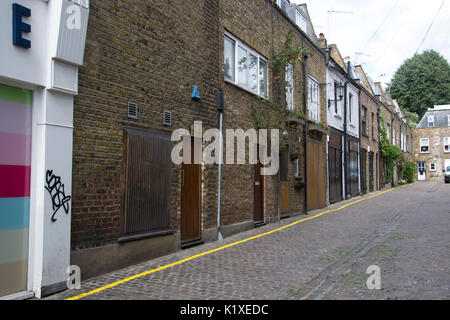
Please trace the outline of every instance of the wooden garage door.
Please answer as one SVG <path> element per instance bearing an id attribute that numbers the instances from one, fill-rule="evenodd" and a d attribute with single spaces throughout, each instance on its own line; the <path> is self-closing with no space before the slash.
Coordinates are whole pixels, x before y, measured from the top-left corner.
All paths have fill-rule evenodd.
<path id="1" fill-rule="evenodd" d="M 326 206 L 326 175 L 325 152 L 325 145 L 319 142 L 308 140 L 307 145 L 307 192 L 308 210 L 322 208 Z"/>

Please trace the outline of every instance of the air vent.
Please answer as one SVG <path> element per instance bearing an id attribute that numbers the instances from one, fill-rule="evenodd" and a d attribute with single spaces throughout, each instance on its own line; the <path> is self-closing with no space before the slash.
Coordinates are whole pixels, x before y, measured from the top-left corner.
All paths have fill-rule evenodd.
<path id="1" fill-rule="evenodd" d="M 128 101 L 128 118 L 137 119 L 138 119 L 138 105 L 136 103 Z"/>
<path id="2" fill-rule="evenodd" d="M 163 117 L 163 124 L 167 126 L 171 126 L 172 124 L 172 113 L 170 111 L 166 110 L 164 110 Z"/>

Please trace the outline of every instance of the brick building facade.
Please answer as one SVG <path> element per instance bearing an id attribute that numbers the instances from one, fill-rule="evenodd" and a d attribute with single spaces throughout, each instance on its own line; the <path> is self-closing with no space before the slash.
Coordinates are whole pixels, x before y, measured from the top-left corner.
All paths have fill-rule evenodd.
<path id="1" fill-rule="evenodd" d="M 218 165 L 175 165 L 170 161 L 171 133 L 181 128 L 192 134 L 194 121 L 202 121 L 202 131 L 219 127 L 219 113 L 217 109 L 217 93 L 222 90 L 224 101 L 223 124 L 224 138 L 226 129 L 251 129 L 254 125 L 253 107 L 265 96 L 283 105 L 287 103 L 286 93 L 273 78 L 271 60 L 276 52 L 283 50 L 287 35 L 292 32 L 292 45 L 308 49 L 308 58 L 295 66 L 295 79 L 293 94 L 293 112 L 303 112 L 311 105 L 316 107 L 314 122 L 326 123 L 326 95 L 321 84 L 325 83 L 325 56 L 318 46 L 305 5 L 301 11 L 307 19 L 307 31 L 300 28 L 275 1 L 188 1 L 171 3 L 160 1 L 145 3 L 136 0 L 112 6 L 107 0 L 92 1 L 84 64 L 79 73 L 79 95 L 75 98 L 74 119 L 72 251 L 71 264 L 80 265 L 84 278 L 89 277 L 172 252 L 186 246 L 217 239 Z M 281 134 L 283 141 L 281 151 L 286 178 L 281 181 L 281 174 L 257 178 L 258 166 L 246 164 L 222 166 L 221 232 L 224 237 L 276 219 L 279 214 L 292 215 L 305 213 L 305 190 L 313 190 L 308 193 L 314 208 L 325 206 L 325 193 L 327 172 L 325 148 L 312 148 L 326 143 L 326 131 L 310 122 L 308 126 L 308 146 L 321 161 L 310 161 L 312 167 L 305 170 L 304 126 L 308 123 L 297 118 Z M 258 85 L 254 88 L 238 82 L 241 73 L 237 72 L 235 80 L 228 78 L 224 56 L 232 42 L 237 55 L 245 52 L 247 59 L 258 58 Z M 307 182 L 305 173 L 315 178 L 318 171 L 323 181 Z M 191 99 L 195 86 L 199 91 L 199 97 Z"/>

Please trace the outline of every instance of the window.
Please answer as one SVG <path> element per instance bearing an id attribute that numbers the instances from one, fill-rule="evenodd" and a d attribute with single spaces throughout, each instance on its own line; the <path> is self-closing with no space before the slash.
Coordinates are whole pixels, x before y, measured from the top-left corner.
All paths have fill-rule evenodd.
<path id="1" fill-rule="evenodd" d="M 267 97 L 268 78 L 267 73 L 267 60 L 231 35 L 227 33 L 224 38 L 224 79 L 253 93 L 263 97 Z"/>
<path id="2" fill-rule="evenodd" d="M 225 36 L 224 47 L 224 51 L 225 55 L 224 60 L 224 67 L 225 79 L 234 82 L 235 80 L 235 42 L 231 39 L 229 37 Z"/>
<path id="3" fill-rule="evenodd" d="M 316 80 L 311 77 L 309 77 L 308 82 L 308 101 L 309 119 L 312 121 L 316 122 L 320 122 L 320 99 L 319 84 Z"/>
<path id="4" fill-rule="evenodd" d="M 349 123 L 353 122 L 352 121 L 352 116 L 353 100 L 353 94 L 350 93 L 349 96 L 349 108 L 348 106 L 349 112 Z"/>
<path id="5" fill-rule="evenodd" d="M 423 138 L 421 139 L 420 140 L 420 152 L 423 153 L 428 153 L 430 152 L 429 147 L 429 139 L 427 138 Z"/>
<path id="6" fill-rule="evenodd" d="M 444 140 L 444 151 L 445 153 L 449 153 L 450 151 L 450 137 L 445 137 Z"/>
<path id="7" fill-rule="evenodd" d="M 307 33 L 307 19 L 298 11 L 296 11 L 296 23 L 300 28 L 303 32 Z"/>
<path id="8" fill-rule="evenodd" d="M 447 116 L 448 120 L 447 118 L 448 122 L 448 126 L 450 126 L 450 115 Z"/>
<path id="9" fill-rule="evenodd" d="M 295 160 L 295 176 L 296 178 L 300 177 L 300 161 L 297 157 Z"/>
<path id="10" fill-rule="evenodd" d="M 362 131 L 364 135 L 367 135 L 367 109 L 364 105 L 362 108 L 361 116 L 362 118 Z"/>
<path id="11" fill-rule="evenodd" d="M 396 145 L 396 133 L 395 128 L 392 128 L 392 144 L 395 145 Z"/>
<path id="12" fill-rule="evenodd" d="M 430 166 L 430 171 L 435 172 L 436 170 L 436 163 L 431 163 Z"/>
<path id="13" fill-rule="evenodd" d="M 293 87 L 294 83 L 293 82 L 293 66 L 289 63 L 286 67 L 285 75 L 286 87 L 286 108 L 289 110 L 294 110 L 294 100 Z"/>
<path id="14" fill-rule="evenodd" d="M 386 129 L 387 133 L 387 138 L 389 141 L 391 134 L 391 129 L 390 124 L 387 124 L 387 131 Z"/>
<path id="15" fill-rule="evenodd" d="M 428 127 L 434 127 L 434 115 L 432 116 L 428 116 Z"/>
<path id="16" fill-rule="evenodd" d="M 404 133 L 401 133 L 400 142 L 400 147 L 402 151 L 404 151 L 404 147 L 403 142 L 404 142 L 403 137 L 404 139 L 403 134 Z"/>
<path id="17" fill-rule="evenodd" d="M 339 84 L 338 83 L 336 80 L 334 83 L 334 98 L 335 110 L 335 114 L 338 114 L 338 89 L 337 89 Z"/>
<path id="18" fill-rule="evenodd" d="M 372 120 L 371 125 L 372 123 L 371 131 L 372 139 L 375 140 L 374 129 L 374 120 L 375 116 L 373 112 L 372 115 Z"/>

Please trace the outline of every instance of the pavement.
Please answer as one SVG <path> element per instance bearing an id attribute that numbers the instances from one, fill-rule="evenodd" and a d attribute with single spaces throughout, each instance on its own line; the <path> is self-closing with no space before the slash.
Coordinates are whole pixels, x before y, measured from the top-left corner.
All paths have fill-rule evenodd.
<path id="1" fill-rule="evenodd" d="M 446 300 L 450 298 L 450 231 L 450 184 L 417 183 L 383 193 L 377 192 L 335 204 L 325 209 L 314 211 L 307 216 L 299 216 L 287 219 L 227 238 L 223 241 L 205 244 L 81 282 L 81 290 L 68 290 L 46 298 L 50 300 L 66 299 L 76 296 L 82 300 L 295 300 L 303 299 L 314 300 L 389 300 L 420 299 Z M 369 290 L 366 282 L 370 275 L 366 270 L 371 266 L 378 266 L 380 271 L 381 289 Z M 210 251 L 256 236 L 257 238 L 237 244 L 215 252 Z M 341 210 L 329 212 L 316 218 L 311 218 L 326 211 L 337 209 L 351 203 Z M 153 269 L 151 273 L 132 279 L 128 278 Z M 297 224 L 290 225 L 305 219 L 310 219 Z M 170 267 L 154 270 L 175 263 Z M 91 291 L 100 288 L 97 293 Z M 85 292 L 88 296 L 80 297 Z M 281 227 L 289 227 L 276 231 Z M 187 261 L 179 261 L 193 257 Z M 123 283 L 116 283 L 125 279 Z"/>

